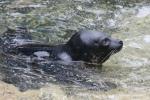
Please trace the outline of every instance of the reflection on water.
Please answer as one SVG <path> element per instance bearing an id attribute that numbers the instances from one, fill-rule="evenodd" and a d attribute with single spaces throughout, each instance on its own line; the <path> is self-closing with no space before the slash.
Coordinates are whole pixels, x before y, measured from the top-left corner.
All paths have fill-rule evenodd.
<path id="1" fill-rule="evenodd" d="M 15 56 L 11 57 L 7 54 L 3 54 L 1 50 L 0 67 L 1 68 L 0 79 L 4 78 L 7 72 L 9 77 L 7 77 L 5 81 L 12 83 L 16 86 L 27 88 L 34 87 L 32 88 L 37 88 L 37 86 L 42 86 L 41 88 L 34 90 L 29 90 L 25 92 L 19 92 L 13 85 L 0 82 L 0 100 L 2 97 L 3 100 L 11 96 L 13 100 L 28 99 L 39 100 L 43 99 L 47 100 L 51 99 L 55 100 L 59 100 L 63 98 L 65 100 L 102 100 L 137 100 L 136 97 L 140 100 L 149 100 L 150 98 L 150 54 L 149 55 L 150 49 L 150 40 L 149 36 L 150 32 L 150 10 L 149 1 L 145 0 L 140 3 L 140 0 L 113 0 L 116 2 L 102 2 L 95 0 L 64 0 L 57 0 L 53 1 L 49 0 L 2 0 L 0 3 L 1 8 L 0 9 L 0 21 L 1 25 L 0 29 L 2 34 L 6 30 L 6 26 L 14 28 L 17 26 L 25 26 L 30 29 L 31 34 L 36 41 L 39 41 L 52 44 L 56 44 L 61 43 L 67 41 L 72 34 L 77 30 L 81 29 L 85 29 L 102 30 L 113 35 L 123 40 L 125 44 L 123 49 L 119 54 L 115 55 L 107 62 L 103 66 L 101 70 L 97 68 L 93 68 L 86 69 L 82 66 L 77 65 L 77 71 L 72 69 L 70 74 L 69 72 L 69 79 L 68 76 L 62 76 L 67 73 L 62 71 L 64 70 L 60 70 L 60 74 L 55 74 L 56 77 L 48 76 L 50 74 L 47 74 L 57 70 L 52 67 L 44 72 L 48 75 L 44 76 L 42 71 L 45 70 L 40 67 L 43 66 L 48 66 L 45 63 L 37 65 L 31 66 L 26 63 L 21 63 L 24 62 Z M 65 79 L 68 84 L 72 80 L 76 82 L 76 78 L 86 79 L 85 84 L 86 81 L 99 83 L 104 82 L 109 82 L 117 84 L 117 88 L 110 90 L 106 92 L 102 91 L 88 89 L 89 85 L 85 85 L 85 88 L 81 88 L 82 86 L 63 84 L 62 85 L 62 81 L 57 83 L 55 80 Z M 66 66 L 59 65 L 57 66 L 60 68 L 66 69 L 71 66 L 65 65 Z M 19 76 L 24 74 L 22 73 L 29 74 L 26 76 Z M 34 70 L 30 70 L 29 71 L 30 67 L 34 67 Z M 22 80 L 29 80 L 27 81 L 16 81 L 18 80 Z M 38 85 L 30 84 L 34 82 Z M 35 72 L 34 76 L 31 72 Z M 74 77 L 70 77 L 71 73 Z M 40 71 L 35 69 L 40 68 Z M 58 76 L 63 78 L 58 79 Z M 39 79 L 34 80 L 35 77 Z"/>

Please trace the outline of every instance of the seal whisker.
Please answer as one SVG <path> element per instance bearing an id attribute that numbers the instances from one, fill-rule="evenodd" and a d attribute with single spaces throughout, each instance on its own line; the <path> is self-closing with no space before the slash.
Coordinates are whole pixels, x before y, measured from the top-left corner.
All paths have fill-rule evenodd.
<path id="1" fill-rule="evenodd" d="M 112 55 L 113 51 L 112 51 L 106 55 L 101 61 L 102 64 L 103 62 L 107 57 Z"/>

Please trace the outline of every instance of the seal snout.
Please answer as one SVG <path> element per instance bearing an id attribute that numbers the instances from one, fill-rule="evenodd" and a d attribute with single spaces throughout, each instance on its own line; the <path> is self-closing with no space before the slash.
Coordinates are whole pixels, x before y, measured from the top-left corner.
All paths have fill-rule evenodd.
<path id="1" fill-rule="evenodd" d="M 123 46 L 123 41 L 120 40 L 119 43 L 120 44 Z"/>
<path id="2" fill-rule="evenodd" d="M 122 49 L 123 45 L 123 41 L 119 40 L 118 41 L 118 49 L 116 50 L 120 51 Z"/>
<path id="3" fill-rule="evenodd" d="M 120 48 L 124 47 L 123 46 L 123 41 L 119 40 Z"/>

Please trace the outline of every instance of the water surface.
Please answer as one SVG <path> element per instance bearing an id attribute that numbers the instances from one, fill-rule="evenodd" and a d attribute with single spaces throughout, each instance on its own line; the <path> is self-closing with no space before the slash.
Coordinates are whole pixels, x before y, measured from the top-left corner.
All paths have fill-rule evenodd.
<path id="1" fill-rule="evenodd" d="M 112 57 L 103 65 L 102 69 L 94 68 L 97 72 L 95 74 L 93 70 L 89 75 L 92 80 L 99 82 L 104 81 L 108 81 L 117 84 L 117 88 L 106 91 L 92 90 L 85 88 L 79 88 L 75 86 L 71 86 L 69 87 L 62 84 L 57 84 L 49 82 L 42 87 L 38 89 L 30 89 L 24 92 L 20 92 L 17 87 L 11 84 L 8 84 L 2 81 L 0 83 L 0 99 L 5 100 L 3 99 L 23 100 L 21 99 L 34 100 L 71 100 L 149 100 L 150 98 L 150 46 L 150 6 L 149 1 L 147 0 L 140 2 L 140 0 L 133 0 L 129 1 L 127 0 L 123 1 L 109 2 L 102 2 L 94 0 L 54 0 L 56 1 L 46 0 L 2 0 L 0 3 L 1 7 L 0 26 L 1 33 L 5 31 L 7 26 L 14 28 L 17 26 L 24 26 L 28 28 L 35 40 L 40 41 L 47 43 L 48 42 L 51 44 L 58 44 L 67 41 L 72 34 L 76 31 L 80 29 L 84 29 L 101 30 L 108 33 L 114 37 L 122 39 L 124 42 L 124 46 L 122 51 Z M 1 68 L 8 65 L 3 63 L 4 59 L 0 57 L 0 64 Z M 3 74 L 0 72 L 0 79 L 3 79 Z"/>

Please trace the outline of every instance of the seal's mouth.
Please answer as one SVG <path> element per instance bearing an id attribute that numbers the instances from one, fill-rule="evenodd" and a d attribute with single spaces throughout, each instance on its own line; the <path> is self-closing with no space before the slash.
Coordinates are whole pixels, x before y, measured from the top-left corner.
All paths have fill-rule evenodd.
<path id="1" fill-rule="evenodd" d="M 113 53 L 116 53 L 122 50 L 123 44 L 118 47 L 111 50 Z"/>

